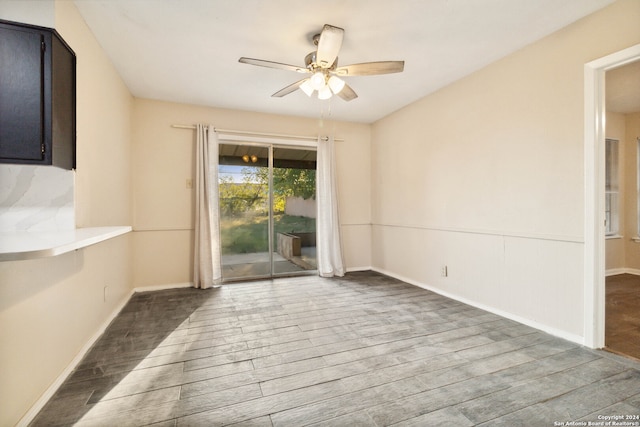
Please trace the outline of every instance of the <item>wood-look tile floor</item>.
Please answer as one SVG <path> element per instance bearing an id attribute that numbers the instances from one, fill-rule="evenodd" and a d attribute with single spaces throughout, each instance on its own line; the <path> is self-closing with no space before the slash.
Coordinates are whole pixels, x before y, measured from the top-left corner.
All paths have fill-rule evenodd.
<path id="1" fill-rule="evenodd" d="M 606 309 L 605 332 L 605 341 L 607 348 L 615 352 L 624 354 L 640 360 L 640 276 L 627 274 L 606 277 Z"/>
<path id="2" fill-rule="evenodd" d="M 555 422 L 602 421 L 601 416 L 640 414 L 640 364 L 606 352 L 590 350 L 531 328 L 376 273 L 363 272 L 336 279 L 305 277 L 227 285 L 211 290 L 181 289 L 136 294 L 94 347 L 34 421 L 32 425 L 165 426 L 305 426 L 439 426 L 553 426 Z"/>

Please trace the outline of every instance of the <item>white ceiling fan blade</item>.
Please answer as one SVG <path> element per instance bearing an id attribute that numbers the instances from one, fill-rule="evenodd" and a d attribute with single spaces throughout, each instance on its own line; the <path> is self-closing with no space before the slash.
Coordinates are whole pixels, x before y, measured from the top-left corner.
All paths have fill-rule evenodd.
<path id="1" fill-rule="evenodd" d="M 318 65 L 323 68 L 328 68 L 332 66 L 337 57 L 342 44 L 344 29 L 326 24 L 324 26 L 319 38 L 316 59 Z"/>
<path id="2" fill-rule="evenodd" d="M 299 72 L 300 73 L 309 73 L 310 71 L 305 67 L 296 66 L 292 65 L 269 61 L 251 58 L 241 57 L 238 62 L 270 68 Z"/>
<path id="3" fill-rule="evenodd" d="M 352 88 L 347 84 L 345 84 L 343 88 L 337 94 L 339 97 L 346 101 L 350 101 L 358 97 L 358 96 Z"/>
<path id="4" fill-rule="evenodd" d="M 305 78 L 290 85 L 280 90 L 272 95 L 272 97 L 283 97 L 293 92 L 298 89 L 305 82 L 309 80 L 308 78 Z"/>
<path id="5" fill-rule="evenodd" d="M 385 74 L 402 72 L 404 68 L 404 61 L 379 61 L 377 62 L 370 62 L 343 66 L 336 69 L 334 73 L 340 76 L 364 76 Z"/>

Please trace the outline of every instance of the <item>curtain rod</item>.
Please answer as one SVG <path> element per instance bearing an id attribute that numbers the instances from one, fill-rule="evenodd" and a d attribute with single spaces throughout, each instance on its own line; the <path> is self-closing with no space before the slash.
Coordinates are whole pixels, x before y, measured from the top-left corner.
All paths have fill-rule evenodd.
<path id="1" fill-rule="evenodd" d="M 216 132 L 237 134 L 242 135 L 258 136 L 267 137 L 275 137 L 297 139 L 302 139 L 316 141 L 319 137 L 293 135 L 272 133 L 258 132 L 245 131 L 229 129 L 213 128 Z M 174 124 L 170 126 L 174 128 L 185 129 L 196 129 L 195 125 Z M 334 141 L 338 142 L 342 142 L 345 140 L 336 138 L 335 137 Z M 329 140 L 327 136 L 321 138 L 321 140 L 325 141 Z"/>

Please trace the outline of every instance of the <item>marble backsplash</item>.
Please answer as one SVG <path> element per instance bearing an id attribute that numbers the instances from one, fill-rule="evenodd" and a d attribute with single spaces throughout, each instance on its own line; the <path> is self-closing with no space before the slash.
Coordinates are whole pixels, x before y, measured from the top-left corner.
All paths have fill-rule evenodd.
<path id="1" fill-rule="evenodd" d="M 75 229 L 74 186 L 75 172 L 54 167 L 46 166 L 18 165 L 9 165 L 1 164 L 0 169 L 0 232 L 15 231 L 50 231 L 71 230 Z"/>

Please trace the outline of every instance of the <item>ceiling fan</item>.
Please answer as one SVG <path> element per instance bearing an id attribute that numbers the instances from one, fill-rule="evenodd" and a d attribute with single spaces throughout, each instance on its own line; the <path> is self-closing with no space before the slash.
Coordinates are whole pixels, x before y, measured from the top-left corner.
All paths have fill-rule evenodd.
<path id="1" fill-rule="evenodd" d="M 311 75 L 280 90 L 271 96 L 276 97 L 282 97 L 300 89 L 310 97 L 316 90 L 319 99 L 329 99 L 334 94 L 347 101 L 353 100 L 358 96 L 352 88 L 339 77 L 352 76 L 367 76 L 402 72 L 404 68 L 404 61 L 383 61 L 354 64 L 338 67 L 338 54 L 341 47 L 345 29 L 325 24 L 320 34 L 316 34 L 313 38 L 313 42 L 318 48 L 305 57 L 305 66 L 298 66 L 251 58 L 241 57 L 238 62 L 277 69 L 287 70 Z"/>

